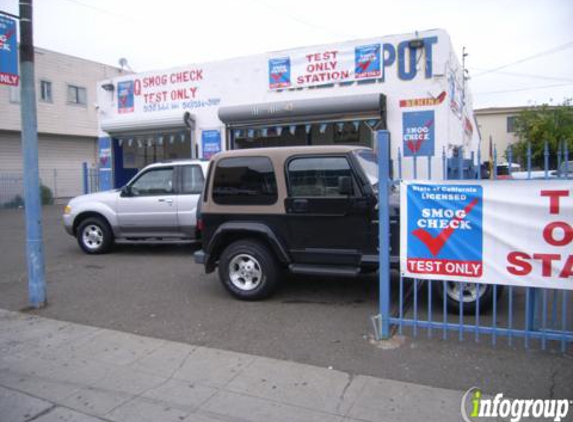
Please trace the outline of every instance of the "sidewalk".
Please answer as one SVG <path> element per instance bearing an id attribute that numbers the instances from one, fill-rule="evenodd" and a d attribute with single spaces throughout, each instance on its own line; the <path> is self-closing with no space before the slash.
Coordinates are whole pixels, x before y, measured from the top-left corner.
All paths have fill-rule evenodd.
<path id="1" fill-rule="evenodd" d="M 123 422 L 198 422 L 245 421 L 262 422 L 411 421 L 460 421 L 461 392 L 363 376 L 357 376 L 331 369 L 172 342 L 0 310 L 0 422 L 52 422 L 57 421 L 80 422 L 112 421 Z"/>

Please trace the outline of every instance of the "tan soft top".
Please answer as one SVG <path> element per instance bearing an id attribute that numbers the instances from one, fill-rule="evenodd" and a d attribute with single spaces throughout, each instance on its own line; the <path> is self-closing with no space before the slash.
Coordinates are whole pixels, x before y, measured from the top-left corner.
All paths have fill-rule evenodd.
<path id="1" fill-rule="evenodd" d="M 223 205 L 215 203 L 211 198 L 211 194 L 203 201 L 202 212 L 205 214 L 213 213 L 218 214 L 246 214 L 250 215 L 265 214 L 285 214 L 285 207 L 284 203 L 287 196 L 285 173 L 283 170 L 285 163 L 290 157 L 297 155 L 328 154 L 345 154 L 357 150 L 368 149 L 364 146 L 332 145 L 325 145 L 323 146 L 305 146 L 283 147 L 258 148 L 234 150 L 227 151 L 216 154 L 212 159 L 215 165 L 222 159 L 236 157 L 267 157 L 272 163 L 274 169 L 277 186 L 277 200 L 274 204 L 266 205 Z M 212 191 L 213 177 L 209 180 L 208 192 Z"/>
<path id="2" fill-rule="evenodd" d="M 219 153 L 213 158 L 217 160 L 223 158 L 241 156 L 267 156 L 270 158 L 275 158 L 284 159 L 290 156 L 299 154 L 342 153 L 340 154 L 362 149 L 368 149 L 364 146 L 334 145 L 330 145 L 316 146 L 296 146 L 255 148 L 230 150 Z"/>

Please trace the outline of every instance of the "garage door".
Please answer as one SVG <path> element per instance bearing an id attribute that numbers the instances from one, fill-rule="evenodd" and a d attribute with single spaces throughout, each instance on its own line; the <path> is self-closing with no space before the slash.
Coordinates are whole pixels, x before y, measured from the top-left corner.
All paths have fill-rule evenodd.
<path id="1" fill-rule="evenodd" d="M 71 197 L 83 193 L 82 163 L 87 162 L 90 166 L 94 164 L 96 159 L 96 142 L 95 138 L 60 136 L 40 134 L 38 139 L 40 177 L 43 184 L 49 187 L 55 197 L 60 198 Z M 0 132 L 0 205 L 6 202 L 7 197 L 13 198 L 15 194 L 22 195 L 22 161 L 20 133 L 14 132 Z"/>

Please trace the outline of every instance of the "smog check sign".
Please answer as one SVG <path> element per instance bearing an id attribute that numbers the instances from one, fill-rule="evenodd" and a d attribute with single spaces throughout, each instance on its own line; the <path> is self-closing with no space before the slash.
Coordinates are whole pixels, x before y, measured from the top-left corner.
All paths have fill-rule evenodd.
<path id="1" fill-rule="evenodd" d="M 409 184 L 407 188 L 407 272 L 416 275 L 426 274 L 448 278 L 452 276 L 470 279 L 481 277 L 483 272 L 483 237 L 482 214 L 483 200 L 482 187 L 478 185 L 437 185 Z"/>
<path id="2" fill-rule="evenodd" d="M 476 282 L 483 283 L 573 290 L 573 180 L 553 180 L 469 181 L 424 182 L 402 181 L 400 185 L 400 265 L 402 276 L 411 278 Z"/>

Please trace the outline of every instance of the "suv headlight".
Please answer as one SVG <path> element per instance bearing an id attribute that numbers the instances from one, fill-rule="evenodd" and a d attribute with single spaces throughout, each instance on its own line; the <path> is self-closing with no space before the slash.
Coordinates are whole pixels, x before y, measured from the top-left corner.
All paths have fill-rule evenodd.
<path id="1" fill-rule="evenodd" d="M 72 210 L 72 208 L 69 204 L 65 206 L 64 210 L 64 214 L 70 214 Z"/>

